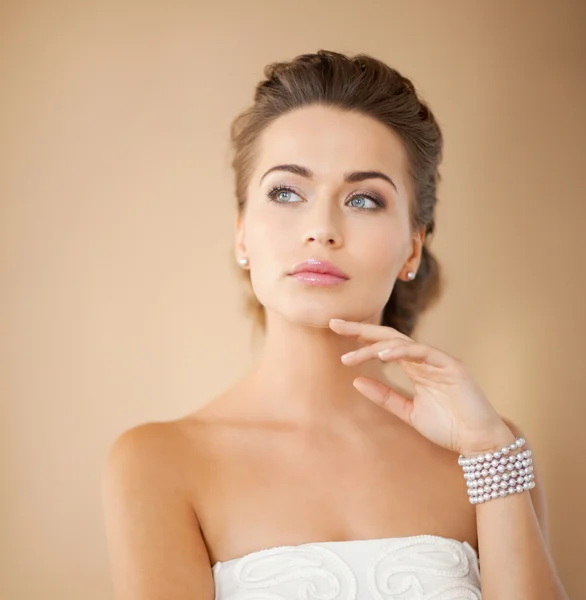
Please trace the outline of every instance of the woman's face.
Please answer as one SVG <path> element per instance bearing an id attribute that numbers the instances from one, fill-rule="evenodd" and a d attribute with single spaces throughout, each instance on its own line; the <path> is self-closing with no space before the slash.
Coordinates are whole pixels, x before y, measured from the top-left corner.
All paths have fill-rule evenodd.
<path id="1" fill-rule="evenodd" d="M 237 255 L 248 257 L 253 291 L 266 310 L 269 323 L 272 311 L 291 321 L 310 326 L 327 327 L 330 318 L 378 323 L 398 276 L 405 280 L 408 270 L 416 271 L 420 261 L 423 232 L 411 232 L 409 221 L 409 205 L 412 200 L 407 170 L 407 157 L 399 136 L 369 116 L 314 104 L 283 115 L 266 128 L 259 140 L 257 161 L 248 186 L 246 210 L 237 223 Z M 306 260 L 330 262 L 347 276 L 341 279 L 308 273 L 290 274 L 296 266 Z M 295 164 L 294 172 L 275 167 Z M 370 171 L 370 176 L 358 174 Z M 373 171 L 385 176 L 374 176 Z"/>

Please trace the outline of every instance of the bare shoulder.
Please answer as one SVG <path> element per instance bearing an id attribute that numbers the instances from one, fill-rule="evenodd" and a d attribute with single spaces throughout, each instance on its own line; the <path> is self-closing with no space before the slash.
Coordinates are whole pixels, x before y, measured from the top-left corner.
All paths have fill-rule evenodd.
<path id="1" fill-rule="evenodd" d="M 110 446 L 104 467 L 102 487 L 103 507 L 113 581 L 117 600 L 129 598 L 144 600 L 164 597 L 183 598 L 204 597 L 213 598 L 213 582 L 209 558 L 196 514 L 182 476 L 185 471 L 189 448 L 179 422 L 153 422 L 136 426 L 120 434 Z"/>
<path id="2" fill-rule="evenodd" d="M 546 544 L 549 545 L 549 533 L 548 520 L 547 501 L 544 487 L 542 483 L 538 462 L 536 458 L 534 449 L 532 447 L 533 472 L 535 476 L 536 486 L 530 491 L 530 495 L 537 518 Z M 501 415 L 502 419 L 511 430 L 516 437 L 522 437 L 527 439 L 525 434 L 518 425 Z"/>
<path id="3" fill-rule="evenodd" d="M 106 464 L 106 471 L 114 472 L 128 468 L 155 469 L 163 464 L 166 468 L 173 463 L 173 458 L 178 457 L 181 443 L 180 429 L 176 422 L 149 422 L 138 425 L 126 430 L 115 439 L 109 449 Z"/>

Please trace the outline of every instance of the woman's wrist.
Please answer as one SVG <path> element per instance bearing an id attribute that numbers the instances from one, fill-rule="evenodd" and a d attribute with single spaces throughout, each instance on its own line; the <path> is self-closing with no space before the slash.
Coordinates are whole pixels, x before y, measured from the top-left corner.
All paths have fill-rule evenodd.
<path id="1" fill-rule="evenodd" d="M 501 438 L 497 436 L 493 439 L 499 439 L 505 443 L 497 449 L 491 449 L 485 453 L 481 453 L 474 456 L 460 454 L 458 464 L 462 467 L 468 490 L 469 502 L 473 504 L 480 504 L 490 500 L 531 490 L 535 487 L 531 450 L 523 448 L 526 440 L 522 437 L 516 438 L 511 444 L 506 443 L 510 440 L 503 429 Z"/>
<path id="2" fill-rule="evenodd" d="M 504 446 L 509 446 L 515 442 L 516 437 L 508 426 L 504 422 L 488 430 L 479 432 L 478 434 L 471 436 L 464 446 L 460 450 L 461 455 L 472 458 L 490 452 L 494 453 Z"/>

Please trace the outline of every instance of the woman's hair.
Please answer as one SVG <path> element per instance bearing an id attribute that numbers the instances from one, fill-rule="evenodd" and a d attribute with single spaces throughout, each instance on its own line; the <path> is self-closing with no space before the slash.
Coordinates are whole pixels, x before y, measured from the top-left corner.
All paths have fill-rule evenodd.
<path id="1" fill-rule="evenodd" d="M 319 104 L 366 115 L 389 127 L 401 137 L 406 151 L 414 198 L 414 202 L 409 208 L 411 231 L 424 227 L 426 235 L 421 262 L 415 279 L 407 282 L 397 279 L 390 297 L 383 310 L 381 324 L 392 327 L 407 335 L 411 335 L 420 314 L 439 298 L 441 290 L 441 272 L 438 262 L 427 246 L 428 237 L 435 230 L 434 213 L 437 200 L 436 187 L 440 179 L 438 167 L 442 157 L 443 137 L 439 126 L 429 107 L 419 98 L 412 82 L 384 63 L 366 54 L 359 54 L 352 57 L 332 51 L 320 50 L 316 53 L 299 55 L 291 61 L 271 63 L 264 68 L 265 79 L 257 83 L 252 106 L 236 117 L 231 126 L 231 137 L 233 153 L 232 165 L 235 175 L 235 190 L 239 215 L 244 211 L 246 204 L 246 192 L 257 154 L 259 136 L 270 123 L 281 116 L 300 107 Z M 257 317 L 262 328 L 265 323 L 264 308 L 251 293 L 247 306 Z M 249 270 L 241 270 L 247 280 L 250 284 Z"/>

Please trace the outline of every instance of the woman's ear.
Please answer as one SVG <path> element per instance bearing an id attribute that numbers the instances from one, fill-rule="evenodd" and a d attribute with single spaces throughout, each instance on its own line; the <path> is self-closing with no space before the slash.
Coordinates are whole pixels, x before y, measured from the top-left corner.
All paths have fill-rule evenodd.
<path id="1" fill-rule="evenodd" d="M 244 225 L 243 220 L 241 215 L 237 215 L 235 223 L 235 246 L 236 260 L 238 261 L 243 258 L 248 256 L 247 255 L 245 240 Z"/>
<path id="2" fill-rule="evenodd" d="M 411 253 L 407 260 L 405 267 L 411 271 L 416 272 L 421 262 L 426 233 L 424 225 L 412 234 Z"/>

